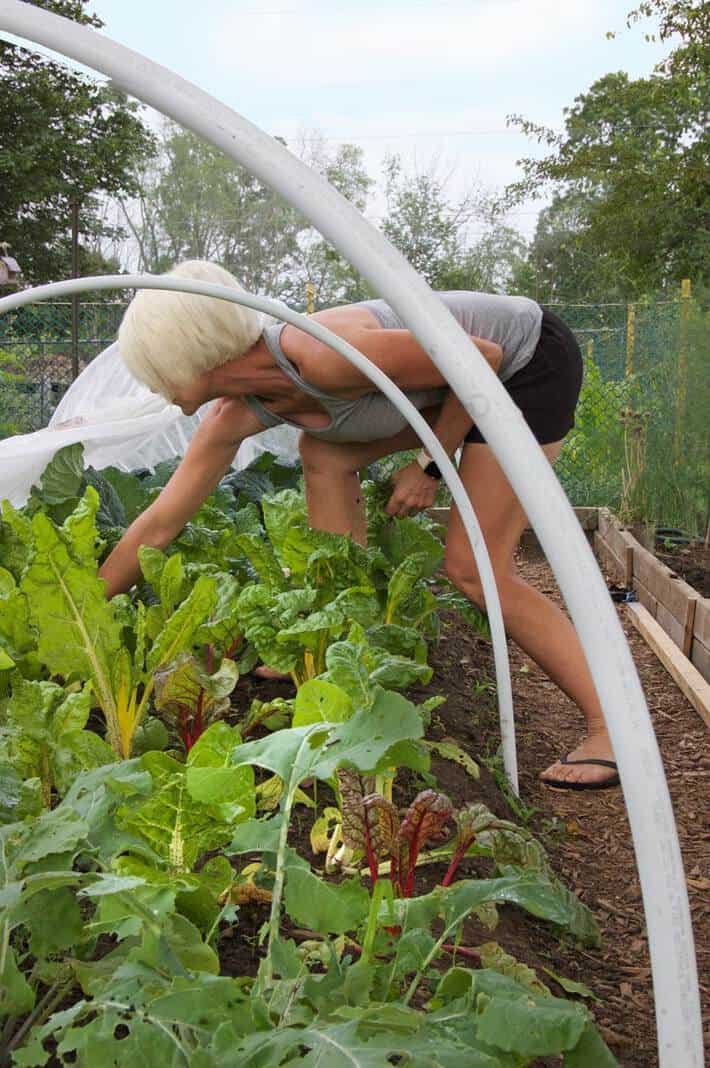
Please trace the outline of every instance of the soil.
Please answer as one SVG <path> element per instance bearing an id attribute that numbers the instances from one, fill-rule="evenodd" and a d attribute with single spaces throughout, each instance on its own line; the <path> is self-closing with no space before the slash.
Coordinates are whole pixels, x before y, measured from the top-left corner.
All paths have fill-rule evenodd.
<path id="1" fill-rule="evenodd" d="M 694 542 L 690 544 L 666 548 L 657 545 L 655 554 L 657 558 L 688 583 L 704 597 L 710 597 L 710 546 L 706 546 L 701 542 Z"/>
<path id="2" fill-rule="evenodd" d="M 620 788 L 584 793 L 552 790 L 538 782 L 538 773 L 576 745 L 582 733 L 582 719 L 575 707 L 512 642 L 510 652 L 516 717 L 522 806 L 514 814 L 499 787 L 500 773 L 494 756 L 499 743 L 491 647 L 455 616 L 444 619 L 441 642 L 429 654 L 435 672 L 432 684 L 409 695 L 418 700 L 435 693 L 446 695 L 446 703 L 434 712 L 429 738 L 452 737 L 481 764 L 481 779 L 474 782 L 458 764 L 435 757 L 431 765 L 439 786 L 457 805 L 469 800 L 482 800 L 494 813 L 527 825 L 545 845 L 553 867 L 596 915 L 604 939 L 601 950 L 576 948 L 571 939 L 557 936 L 550 926 L 506 905 L 500 908 L 500 923 L 492 934 L 474 920 L 466 923 L 462 943 L 470 948 L 492 940 L 533 968 L 558 997 L 565 993 L 543 969 L 588 985 L 601 1002 L 592 1006 L 599 1028 L 623 1068 L 654 1068 L 658 1065 L 650 965 L 642 904 L 629 827 Z M 674 807 L 688 885 L 701 981 L 710 973 L 710 874 L 707 863 L 710 828 L 705 800 L 710 769 L 705 725 L 624 615 L 624 606 L 617 606 L 637 666 L 656 731 Z M 254 974 L 259 961 L 258 932 L 267 915 L 264 909 L 241 908 L 233 936 L 221 939 L 220 953 L 225 974 Z M 525 578 L 561 604 L 554 578 L 546 562 L 527 558 L 520 563 Z M 247 678 L 240 685 L 242 699 L 288 696 L 289 684 Z M 307 836 L 312 817 L 303 808 L 290 841 L 320 869 L 323 859 L 311 856 Z M 400 776 L 395 796 L 397 804 L 406 805 L 422 785 Z M 422 868 L 416 892 L 425 892 L 442 879 L 443 869 Z M 466 860 L 456 877 L 490 874 L 482 860 Z M 710 1019 L 710 990 L 701 984 L 706 1024 Z M 536 1060 L 536 1068 L 560 1065 L 559 1057 Z"/>

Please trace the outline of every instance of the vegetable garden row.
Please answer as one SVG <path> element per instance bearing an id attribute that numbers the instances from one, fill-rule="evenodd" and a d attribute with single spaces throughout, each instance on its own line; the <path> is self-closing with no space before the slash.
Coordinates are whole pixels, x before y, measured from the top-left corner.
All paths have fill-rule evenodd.
<path id="1" fill-rule="evenodd" d="M 477 765 L 456 743 L 426 737 L 438 700 L 415 704 L 405 693 L 431 677 L 427 647 L 438 638 L 441 611 L 456 609 L 482 634 L 486 621 L 441 578 L 441 530 L 428 518 L 390 520 L 383 511 L 384 486 L 366 482 L 369 546 L 309 529 L 297 472 L 267 457 L 225 480 L 167 552 L 141 549 L 142 584 L 108 602 L 98 563 L 171 475 L 169 463 L 152 473 L 84 470 L 80 445 L 59 452 L 23 509 L 3 503 L 0 541 L 0 1065 L 176 1065 L 268 1068 L 281 1065 L 518 1068 L 561 1053 L 568 1068 L 603 1068 L 616 1064 L 582 1001 L 555 997 L 532 970 L 502 950 L 494 940 L 499 906 L 513 906 L 547 922 L 551 941 L 564 932 L 585 945 L 599 944 L 598 928 L 589 910 L 556 878 L 541 844 L 524 828 L 495 816 L 477 796 Z M 259 661 L 292 676 L 295 696 L 245 705 L 237 681 Z M 240 939 L 241 911 L 256 910 L 261 918 L 257 969 L 235 978 L 221 966 L 227 944 Z M 467 768 L 471 799 L 458 808 L 438 788 L 430 767 L 433 750 Z M 491 939 L 476 947 L 463 943 L 463 924 L 472 914 L 489 930 Z M 309 852 L 297 845 L 293 819 L 309 822 Z M 423 871 L 438 874 L 438 885 L 419 893 Z M 463 877 L 470 857 L 480 859 L 481 877 Z"/>

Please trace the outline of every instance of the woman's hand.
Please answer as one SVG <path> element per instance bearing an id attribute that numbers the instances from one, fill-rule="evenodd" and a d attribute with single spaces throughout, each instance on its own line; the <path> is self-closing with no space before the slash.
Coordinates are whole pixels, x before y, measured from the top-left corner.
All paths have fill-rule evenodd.
<path id="1" fill-rule="evenodd" d="M 429 508 L 433 506 L 439 485 L 438 481 L 427 476 L 417 462 L 414 461 L 407 466 L 395 473 L 391 480 L 395 488 L 385 509 L 388 515 L 402 518 Z"/>

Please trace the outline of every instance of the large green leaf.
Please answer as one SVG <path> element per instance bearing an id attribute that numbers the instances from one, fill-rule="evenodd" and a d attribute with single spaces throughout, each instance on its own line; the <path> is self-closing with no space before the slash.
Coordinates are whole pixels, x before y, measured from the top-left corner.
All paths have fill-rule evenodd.
<path id="1" fill-rule="evenodd" d="M 361 653 L 361 648 L 349 639 L 330 644 L 326 654 L 326 664 L 328 671 L 328 679 L 348 694 L 355 708 L 368 708 L 373 699 L 373 686 L 371 682 L 368 668 Z"/>
<path id="2" fill-rule="evenodd" d="M 27 681 L 16 677 L 7 709 L 7 727 L 4 738 L 0 738 L 0 749 L 25 779 L 37 777 L 42 781 L 45 804 L 49 805 L 52 787 L 56 785 L 62 795 L 80 771 L 110 762 L 115 758 L 112 749 L 94 733 L 83 729 L 87 723 L 92 703 L 90 684 L 80 692 L 65 694 L 63 688 L 51 682 Z"/>
<path id="3" fill-rule="evenodd" d="M 152 671 L 174 659 L 180 652 L 191 648 L 196 633 L 213 609 L 217 598 L 217 585 L 215 579 L 208 576 L 200 576 L 189 594 L 167 621 L 150 648 L 147 660 L 148 671 Z"/>
<path id="4" fill-rule="evenodd" d="M 42 475 L 39 488 L 34 488 L 34 494 L 43 505 L 50 506 L 63 503 L 68 500 L 79 496 L 84 472 L 83 444 L 78 443 L 64 447 L 56 452 L 52 460 L 47 464 Z"/>
<path id="5" fill-rule="evenodd" d="M 474 975 L 474 990 L 478 996 L 477 1001 L 476 1030 L 479 1038 L 493 1047 L 531 1057 L 553 1054 L 573 1049 L 578 1043 L 589 1021 L 589 1014 L 583 1005 L 554 997 L 536 994 L 512 980 L 495 972 L 483 970 Z"/>
<path id="6" fill-rule="evenodd" d="M 319 679 L 305 681 L 296 694 L 292 723 L 295 728 L 315 723 L 332 723 L 341 722 L 349 718 L 353 711 L 353 704 L 348 694 L 340 687 Z"/>
<path id="7" fill-rule="evenodd" d="M 351 880 L 336 884 L 327 882 L 311 872 L 309 865 L 290 849 L 286 861 L 285 908 L 290 917 L 296 922 L 323 934 L 342 934 L 348 931 L 354 931 L 366 917 L 369 909 L 369 894 L 359 880 Z"/>
<path id="8" fill-rule="evenodd" d="M 543 873 L 511 870 L 511 874 L 496 879 L 462 880 L 447 888 L 439 887 L 423 897 L 395 901 L 396 922 L 408 929 L 427 926 L 435 916 L 441 916 L 447 925 L 462 922 L 470 912 L 488 902 L 517 904 L 531 914 L 567 929 L 590 944 L 598 944 L 598 931 L 592 919 L 579 919 L 583 907 L 576 897 L 558 883 L 552 883 Z"/>
<path id="9" fill-rule="evenodd" d="M 249 585 L 239 595 L 239 615 L 246 637 L 255 647 L 262 661 L 273 669 L 291 673 L 302 658 L 304 648 L 296 641 L 280 640 L 281 632 L 297 620 L 301 614 L 307 612 L 312 608 L 317 591 L 301 589 L 279 592 L 262 585 Z"/>
<path id="10" fill-rule="evenodd" d="M 200 854 L 224 845 L 231 838 L 233 821 L 253 814 L 253 790 L 247 774 L 236 775 L 238 769 L 206 767 L 187 768 L 165 753 L 146 753 L 141 759 L 142 766 L 151 774 L 153 786 L 151 795 L 146 799 L 133 800 L 119 808 L 116 819 L 119 826 L 145 840 L 167 867 L 178 872 L 190 872 Z M 196 800 L 187 782 L 191 771 L 193 775 L 192 788 L 202 796 L 212 796 L 214 803 Z M 216 758 L 206 745 L 200 755 L 207 761 Z M 210 795 L 210 777 L 217 772 L 218 782 L 212 778 Z"/>
<path id="11" fill-rule="evenodd" d="M 188 792 L 193 800 L 213 807 L 220 817 L 232 825 L 253 816 L 255 812 L 255 786 L 253 770 L 247 766 L 236 767 L 231 762 L 231 753 L 241 740 L 238 730 L 222 722 L 216 722 L 207 729 L 191 749 L 187 759 L 186 780 Z"/>
<path id="12" fill-rule="evenodd" d="M 287 588 L 287 581 L 282 568 L 271 545 L 259 533 L 246 533 L 237 536 L 235 540 L 237 545 L 247 558 L 256 572 L 262 584 L 272 590 L 283 590 Z"/>
<path id="13" fill-rule="evenodd" d="M 386 755 L 399 741 L 422 738 L 423 728 L 421 716 L 417 708 L 401 695 L 377 688 L 371 708 L 358 710 L 350 719 L 334 727 L 318 762 L 314 766 L 314 772 L 322 778 L 330 778 L 337 768 L 345 764 L 354 766 L 361 771 L 373 771 L 387 765 Z"/>
<path id="14" fill-rule="evenodd" d="M 40 513 L 34 516 L 32 523 L 36 546 L 36 553 L 21 583 L 22 592 L 26 595 L 33 620 L 39 632 L 39 657 L 52 674 L 91 679 L 96 696 L 107 717 L 115 719 L 116 708 L 112 685 L 112 668 L 121 648 L 121 629 L 110 603 L 106 600 L 104 583 L 97 578 L 94 571 L 76 560 L 68 549 L 63 537 L 50 520 Z M 99 500 L 93 489 L 88 488 L 85 499 L 87 508 L 95 510 Z"/>
<path id="15" fill-rule="evenodd" d="M 330 726 L 326 724 L 320 732 L 312 726 L 307 726 L 280 730 L 262 739 L 241 744 L 232 751 L 231 761 L 236 767 L 249 764 L 269 769 L 287 783 L 295 772 L 302 779 L 311 775 L 314 765 L 319 757 L 321 749 L 330 732 Z"/>
<path id="16" fill-rule="evenodd" d="M 8 500 L 3 500 L 1 504 L 0 539 L 0 565 L 12 573 L 16 581 L 20 581 L 34 548 L 34 538 L 31 522 L 29 518 L 14 508 Z"/>
<path id="17" fill-rule="evenodd" d="M 400 605 L 411 592 L 413 588 L 422 575 L 426 564 L 426 556 L 422 553 L 414 553 L 403 560 L 398 566 L 390 578 L 387 589 L 387 599 L 385 619 L 385 623 L 395 623 L 399 622 L 397 613 Z"/>

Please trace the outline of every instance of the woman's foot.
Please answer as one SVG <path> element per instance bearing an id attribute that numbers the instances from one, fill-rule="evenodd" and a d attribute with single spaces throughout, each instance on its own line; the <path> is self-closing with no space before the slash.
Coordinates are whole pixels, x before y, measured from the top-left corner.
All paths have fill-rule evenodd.
<path id="1" fill-rule="evenodd" d="M 567 763 L 558 760 L 539 775 L 540 779 L 543 783 L 554 786 L 565 782 L 574 788 L 573 783 L 579 788 L 599 789 L 616 780 L 617 775 L 615 767 L 592 763 L 573 763 L 577 761 L 614 761 L 613 749 L 607 732 L 603 730 L 589 734 L 576 749 L 569 753 L 565 759 Z"/>

